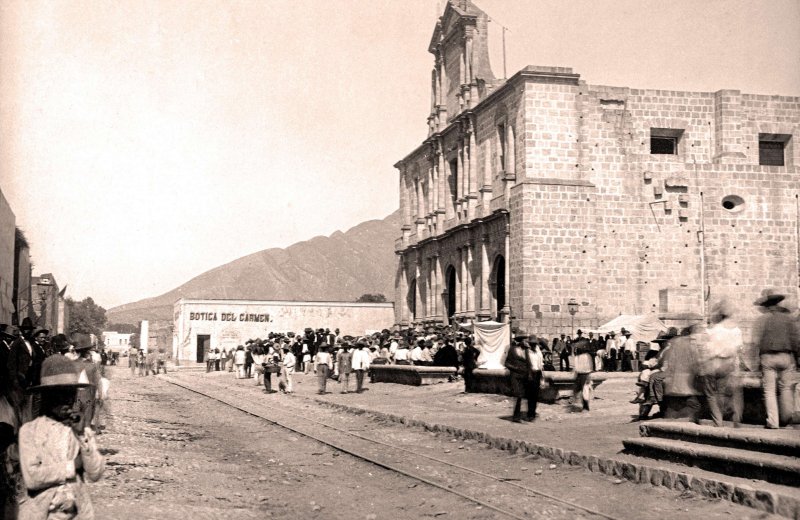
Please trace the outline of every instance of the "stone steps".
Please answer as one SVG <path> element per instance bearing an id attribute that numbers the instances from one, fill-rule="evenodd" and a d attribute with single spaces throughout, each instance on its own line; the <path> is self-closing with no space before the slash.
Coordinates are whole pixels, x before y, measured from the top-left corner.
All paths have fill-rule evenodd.
<path id="1" fill-rule="evenodd" d="M 790 486 L 800 486 L 800 457 L 726 446 L 721 446 L 671 438 L 653 437 L 641 437 L 622 441 L 626 452 L 636 455 L 676 462 L 719 473 L 752 479 L 757 479 Z"/>
<path id="2" fill-rule="evenodd" d="M 714 446 L 734 448 L 743 450 L 795 457 L 800 456 L 800 431 L 792 429 L 771 430 L 760 427 L 746 427 L 740 428 L 716 427 L 688 422 L 664 421 L 650 421 L 640 425 L 640 436 L 678 440 Z"/>

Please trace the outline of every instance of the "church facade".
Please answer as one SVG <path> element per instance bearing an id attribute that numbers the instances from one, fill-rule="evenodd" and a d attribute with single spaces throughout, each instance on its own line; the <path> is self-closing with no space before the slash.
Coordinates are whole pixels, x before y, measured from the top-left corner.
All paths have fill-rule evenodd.
<path id="1" fill-rule="evenodd" d="M 489 61 L 487 37 L 488 16 L 469 0 L 450 0 L 437 24 L 428 49 L 434 57 L 427 139 L 398 163 L 402 227 L 395 248 L 397 255 L 395 321 L 400 325 L 490 319 L 509 320 L 520 329 L 548 336 L 596 326 L 622 314 L 654 314 L 674 324 L 704 318 L 716 302 L 727 297 L 740 307 L 744 327 L 755 317 L 752 303 L 765 287 L 777 289 L 797 301 L 800 254 L 799 226 L 800 98 L 775 95 L 753 95 L 734 90 L 690 92 L 590 85 L 570 68 L 527 66 L 506 80 L 494 78 Z"/>

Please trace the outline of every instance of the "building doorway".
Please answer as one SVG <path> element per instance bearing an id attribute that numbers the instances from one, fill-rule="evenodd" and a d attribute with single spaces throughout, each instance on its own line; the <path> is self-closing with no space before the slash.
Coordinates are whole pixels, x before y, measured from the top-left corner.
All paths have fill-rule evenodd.
<path id="1" fill-rule="evenodd" d="M 491 280 L 490 284 L 493 289 L 494 311 L 495 319 L 498 321 L 502 321 L 501 311 L 506 305 L 506 293 L 505 272 L 506 268 L 504 256 L 498 255 L 495 260 L 492 272 Z"/>
<path id="2" fill-rule="evenodd" d="M 205 360 L 205 353 L 209 350 L 210 346 L 210 335 L 197 335 L 197 339 L 196 358 L 197 363 L 203 363 Z"/>
<path id="3" fill-rule="evenodd" d="M 448 323 L 452 323 L 456 310 L 456 272 L 453 266 L 449 266 L 446 272 L 447 291 L 446 298 L 446 308 Z"/>

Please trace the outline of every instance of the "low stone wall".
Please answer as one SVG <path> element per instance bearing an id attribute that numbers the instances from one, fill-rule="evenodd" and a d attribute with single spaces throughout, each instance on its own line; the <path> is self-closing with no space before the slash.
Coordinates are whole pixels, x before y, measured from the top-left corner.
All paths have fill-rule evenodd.
<path id="1" fill-rule="evenodd" d="M 490 393 L 511 396 L 513 392 L 511 386 L 511 377 L 508 369 L 474 369 L 471 377 L 466 378 L 466 391 L 474 393 Z M 539 400 L 551 404 L 560 398 L 566 398 L 572 395 L 576 377 L 574 372 L 544 371 L 543 376 L 543 382 L 545 386 L 540 390 Z M 590 378 L 595 388 L 607 378 L 603 373 L 593 373 Z"/>
<path id="2" fill-rule="evenodd" d="M 450 377 L 456 376 L 457 372 L 454 367 L 422 366 L 416 365 L 372 365 L 370 369 L 371 381 L 377 383 L 382 382 L 417 386 L 448 381 Z"/>

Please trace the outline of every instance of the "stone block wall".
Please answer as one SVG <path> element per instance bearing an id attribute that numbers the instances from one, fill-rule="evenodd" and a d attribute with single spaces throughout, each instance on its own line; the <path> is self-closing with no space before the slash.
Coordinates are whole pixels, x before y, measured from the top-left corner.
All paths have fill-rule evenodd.
<path id="1" fill-rule="evenodd" d="M 800 123 L 797 98 L 741 95 L 735 91 L 704 93 L 643 90 L 582 85 L 576 93 L 580 133 L 574 142 L 582 178 L 591 186 L 592 223 L 585 223 L 584 236 L 593 253 L 587 276 L 563 272 L 573 259 L 568 249 L 557 253 L 564 263 L 549 268 L 550 277 L 559 280 L 555 288 L 533 267 L 539 258 L 549 263 L 547 237 L 540 236 L 552 213 L 570 217 L 570 203 L 552 202 L 538 209 L 548 195 L 541 193 L 532 198 L 527 187 L 511 200 L 512 244 L 511 267 L 513 312 L 523 325 L 541 333 L 570 332 L 564 319 L 564 306 L 571 297 L 582 303 L 574 322 L 583 328 L 610 320 L 620 314 L 655 313 L 668 320 L 689 314 L 702 315 L 723 297 L 736 301 L 743 328 L 748 332 L 758 312 L 752 303 L 764 287 L 774 287 L 796 297 L 798 276 L 798 174 L 792 145 Z M 785 167 L 758 166 L 758 132 L 790 134 Z M 538 147 L 525 145 L 525 154 L 537 156 L 534 163 L 544 169 L 537 189 L 556 197 L 568 170 L 548 169 L 542 166 L 551 154 L 538 155 Z M 650 155 L 650 128 L 682 130 L 676 155 Z M 734 208 L 722 207 L 726 197 L 734 196 L 738 202 Z M 661 308 L 665 294 L 672 296 L 669 308 Z M 542 246 L 546 249 L 532 255 L 530 249 Z M 547 314 L 558 307 L 560 316 Z M 551 303 L 543 294 L 554 295 Z"/>
<path id="2" fill-rule="evenodd" d="M 579 152 L 578 140 L 580 120 L 578 116 L 578 84 L 554 82 L 545 76 L 526 81 L 524 85 L 524 99 L 525 107 L 524 126 L 520 142 L 522 152 L 519 157 L 524 163 L 524 176 L 528 178 L 545 178 L 576 179 L 580 177 L 578 156 Z M 548 68 L 536 67 L 537 72 L 547 72 Z"/>
<path id="3" fill-rule="evenodd" d="M 579 316 L 575 315 L 575 323 L 595 323 L 597 245 L 594 232 L 596 223 L 595 187 L 588 182 L 547 180 L 525 180 L 512 189 L 511 212 L 510 297 L 514 322 L 523 330 L 540 334 L 563 331 L 567 333 L 572 321 L 566 303 L 574 297 L 580 305 Z"/>

